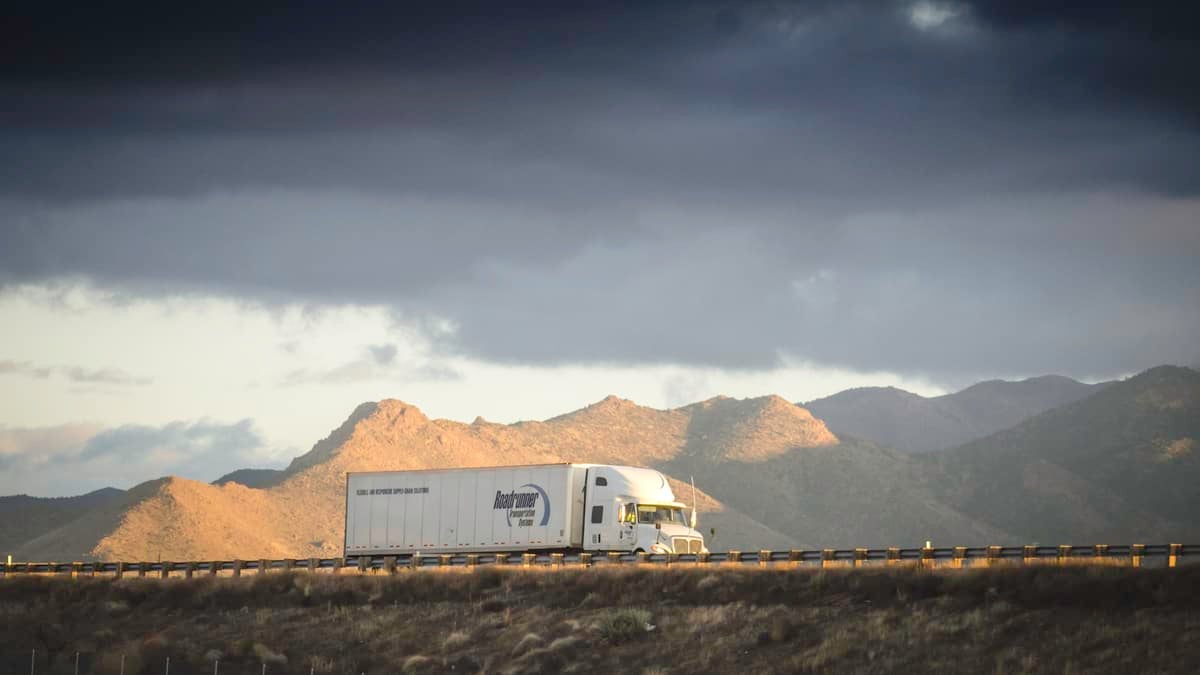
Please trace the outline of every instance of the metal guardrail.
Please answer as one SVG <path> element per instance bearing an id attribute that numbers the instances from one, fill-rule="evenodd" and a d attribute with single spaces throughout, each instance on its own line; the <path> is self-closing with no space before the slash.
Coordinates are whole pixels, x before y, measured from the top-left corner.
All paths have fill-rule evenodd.
<path id="1" fill-rule="evenodd" d="M 1167 567 L 1176 567 L 1182 558 L 1200 556 L 1200 544 L 1156 544 L 1102 545 L 944 547 L 938 548 L 826 549 L 739 551 L 687 554 L 610 553 L 606 554 L 570 553 L 403 554 L 332 558 L 167 562 L 20 562 L 0 564 L 0 577 L 24 574 L 112 574 L 119 578 L 131 574 L 143 577 L 153 573 L 165 578 L 176 572 L 190 578 L 197 573 L 214 575 L 228 570 L 238 577 L 244 571 L 263 573 L 274 570 L 318 571 L 352 569 L 356 571 L 418 569 L 448 567 L 499 566 L 544 567 L 599 567 L 625 565 L 789 564 L 793 566 L 816 562 L 824 566 L 850 563 L 855 566 L 880 561 L 890 564 L 911 561 L 932 565 L 948 561 L 957 568 L 964 561 L 1013 561 L 1130 560 L 1132 566 L 1140 566 L 1143 558 L 1166 558 Z"/>

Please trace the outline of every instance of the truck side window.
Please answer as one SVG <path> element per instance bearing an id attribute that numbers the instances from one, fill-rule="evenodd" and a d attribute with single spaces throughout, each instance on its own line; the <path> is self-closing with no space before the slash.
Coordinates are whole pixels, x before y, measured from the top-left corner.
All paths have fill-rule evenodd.
<path id="1" fill-rule="evenodd" d="M 595 481 L 595 486 L 606 486 L 608 485 L 606 477 L 597 477 Z"/>
<path id="2" fill-rule="evenodd" d="M 594 506 L 592 512 L 592 524 L 599 524 L 603 522 L 603 506 Z"/>

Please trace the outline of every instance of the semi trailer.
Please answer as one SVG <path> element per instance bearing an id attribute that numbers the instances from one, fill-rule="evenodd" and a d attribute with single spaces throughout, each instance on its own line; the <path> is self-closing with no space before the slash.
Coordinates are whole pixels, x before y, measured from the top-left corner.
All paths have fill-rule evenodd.
<path id="1" fill-rule="evenodd" d="M 690 521 L 684 517 L 686 505 L 677 501 L 664 475 L 656 470 L 626 466 L 591 464 L 551 464 L 521 466 L 347 473 L 344 548 L 346 557 L 365 555 L 559 551 L 677 553 L 707 552 L 702 535 L 696 529 L 694 493 Z"/>

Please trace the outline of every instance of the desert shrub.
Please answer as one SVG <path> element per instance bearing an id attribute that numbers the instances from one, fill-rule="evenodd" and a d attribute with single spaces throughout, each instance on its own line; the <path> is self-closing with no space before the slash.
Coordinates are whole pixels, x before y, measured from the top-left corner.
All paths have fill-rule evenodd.
<path id="1" fill-rule="evenodd" d="M 444 651 L 448 652 L 459 649 L 470 643 L 471 639 L 469 633 L 462 631 L 454 631 L 447 635 L 443 642 L 442 646 Z"/>
<path id="2" fill-rule="evenodd" d="M 544 641 L 539 635 L 532 633 L 527 633 L 514 647 L 511 654 L 516 657 L 542 645 Z"/>
<path id="3" fill-rule="evenodd" d="M 649 611 L 639 608 L 620 608 L 611 610 L 602 615 L 596 625 L 598 633 L 602 639 L 611 643 L 622 643 L 640 637 L 649 630 L 650 623 L 652 616 Z"/>
<path id="4" fill-rule="evenodd" d="M 286 655 L 276 652 L 266 645 L 259 643 L 255 643 L 252 648 L 253 653 L 258 660 L 262 663 L 269 664 L 287 664 L 287 659 Z"/>
<path id="5" fill-rule="evenodd" d="M 408 673 L 429 672 L 436 669 L 436 663 L 429 657 L 422 655 L 411 655 L 405 659 L 402 669 L 402 672 Z"/>

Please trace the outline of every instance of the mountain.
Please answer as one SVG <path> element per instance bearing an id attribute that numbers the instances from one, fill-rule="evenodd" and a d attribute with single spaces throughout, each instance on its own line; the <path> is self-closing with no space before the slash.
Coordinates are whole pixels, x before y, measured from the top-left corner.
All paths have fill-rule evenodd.
<path id="1" fill-rule="evenodd" d="M 936 397 L 925 397 L 892 387 L 872 387 L 851 389 L 803 405 L 828 424 L 834 433 L 862 438 L 909 453 L 917 453 L 953 447 L 1007 428 L 1044 411 L 1079 400 L 1098 391 L 1109 383 L 1089 385 L 1061 376 L 1050 375 L 1013 382 L 998 380 L 982 382 L 955 393 Z"/>
<path id="2" fill-rule="evenodd" d="M 274 469 L 240 469 L 224 475 L 212 482 L 213 485 L 223 485 L 231 482 L 238 483 L 244 486 L 259 489 L 272 487 L 282 482 L 287 475 L 286 471 Z"/>
<path id="3" fill-rule="evenodd" d="M 1193 541 L 1200 537 L 1200 407 L 1200 372 L 1185 368 L 1164 365 L 1105 388 L 1090 397 L 1044 413 L 1010 429 L 931 456 L 931 487 L 938 498 L 963 512 L 1007 531 L 1026 533 L 1032 540 L 1053 544 L 1117 541 Z"/>
<path id="4" fill-rule="evenodd" d="M 111 559 L 186 559 L 331 556 L 341 553 L 345 472 L 570 461 L 656 466 L 669 475 L 680 498 L 690 499 L 689 476 L 696 476 L 701 528 L 716 528 L 715 547 L 744 549 L 866 545 L 912 545 L 928 539 L 980 542 L 1004 540 L 1006 535 L 937 503 L 920 479 L 920 467 L 906 455 L 865 442 L 838 438 L 808 411 L 776 396 L 739 400 L 721 397 L 673 410 L 655 410 L 612 396 L 584 408 L 546 421 L 499 425 L 479 418 L 470 424 L 430 419 L 414 406 L 393 399 L 359 406 L 345 423 L 291 464 L 278 484 L 259 490 L 232 480 L 213 485 L 172 477 L 137 486 L 120 505 L 63 526 L 27 544 L 19 553 L 26 558 L 58 557 L 85 544 L 91 555 Z"/>
<path id="5" fill-rule="evenodd" d="M 22 545 L 44 532 L 64 525 L 93 510 L 112 502 L 124 494 L 122 490 L 110 487 L 101 489 L 82 495 L 70 497 L 46 498 L 17 495 L 0 497 L 0 557 L 13 552 Z"/>
<path id="6" fill-rule="evenodd" d="M 217 486 L 175 477 L 149 482 L 130 491 L 131 497 L 112 511 L 93 513 L 32 540 L 18 552 L 25 559 L 60 557 L 84 547 L 92 555 L 109 559 L 186 559 L 332 556 L 341 553 L 345 472 L 352 471 L 584 461 L 649 465 L 672 457 L 685 444 L 689 415 L 681 411 L 657 411 L 612 396 L 592 406 L 551 420 L 502 425 L 478 419 L 470 425 L 444 420 L 430 420 L 416 407 L 392 399 L 360 406 L 340 427 L 289 466 L 281 483 L 265 489 L 254 489 L 232 480 Z M 734 436 L 760 439 L 753 449 L 734 440 L 723 445 L 723 451 L 736 456 L 751 456 L 758 452 L 779 452 L 789 442 L 836 442 L 823 425 L 780 399 L 771 405 L 786 411 L 788 418 L 780 427 L 767 420 L 749 424 Z M 799 544 L 793 537 L 774 531 L 700 489 L 697 494 L 702 528 L 716 527 L 725 546 L 790 548 Z M 681 496 L 690 498 L 690 490 L 675 482 Z"/>

